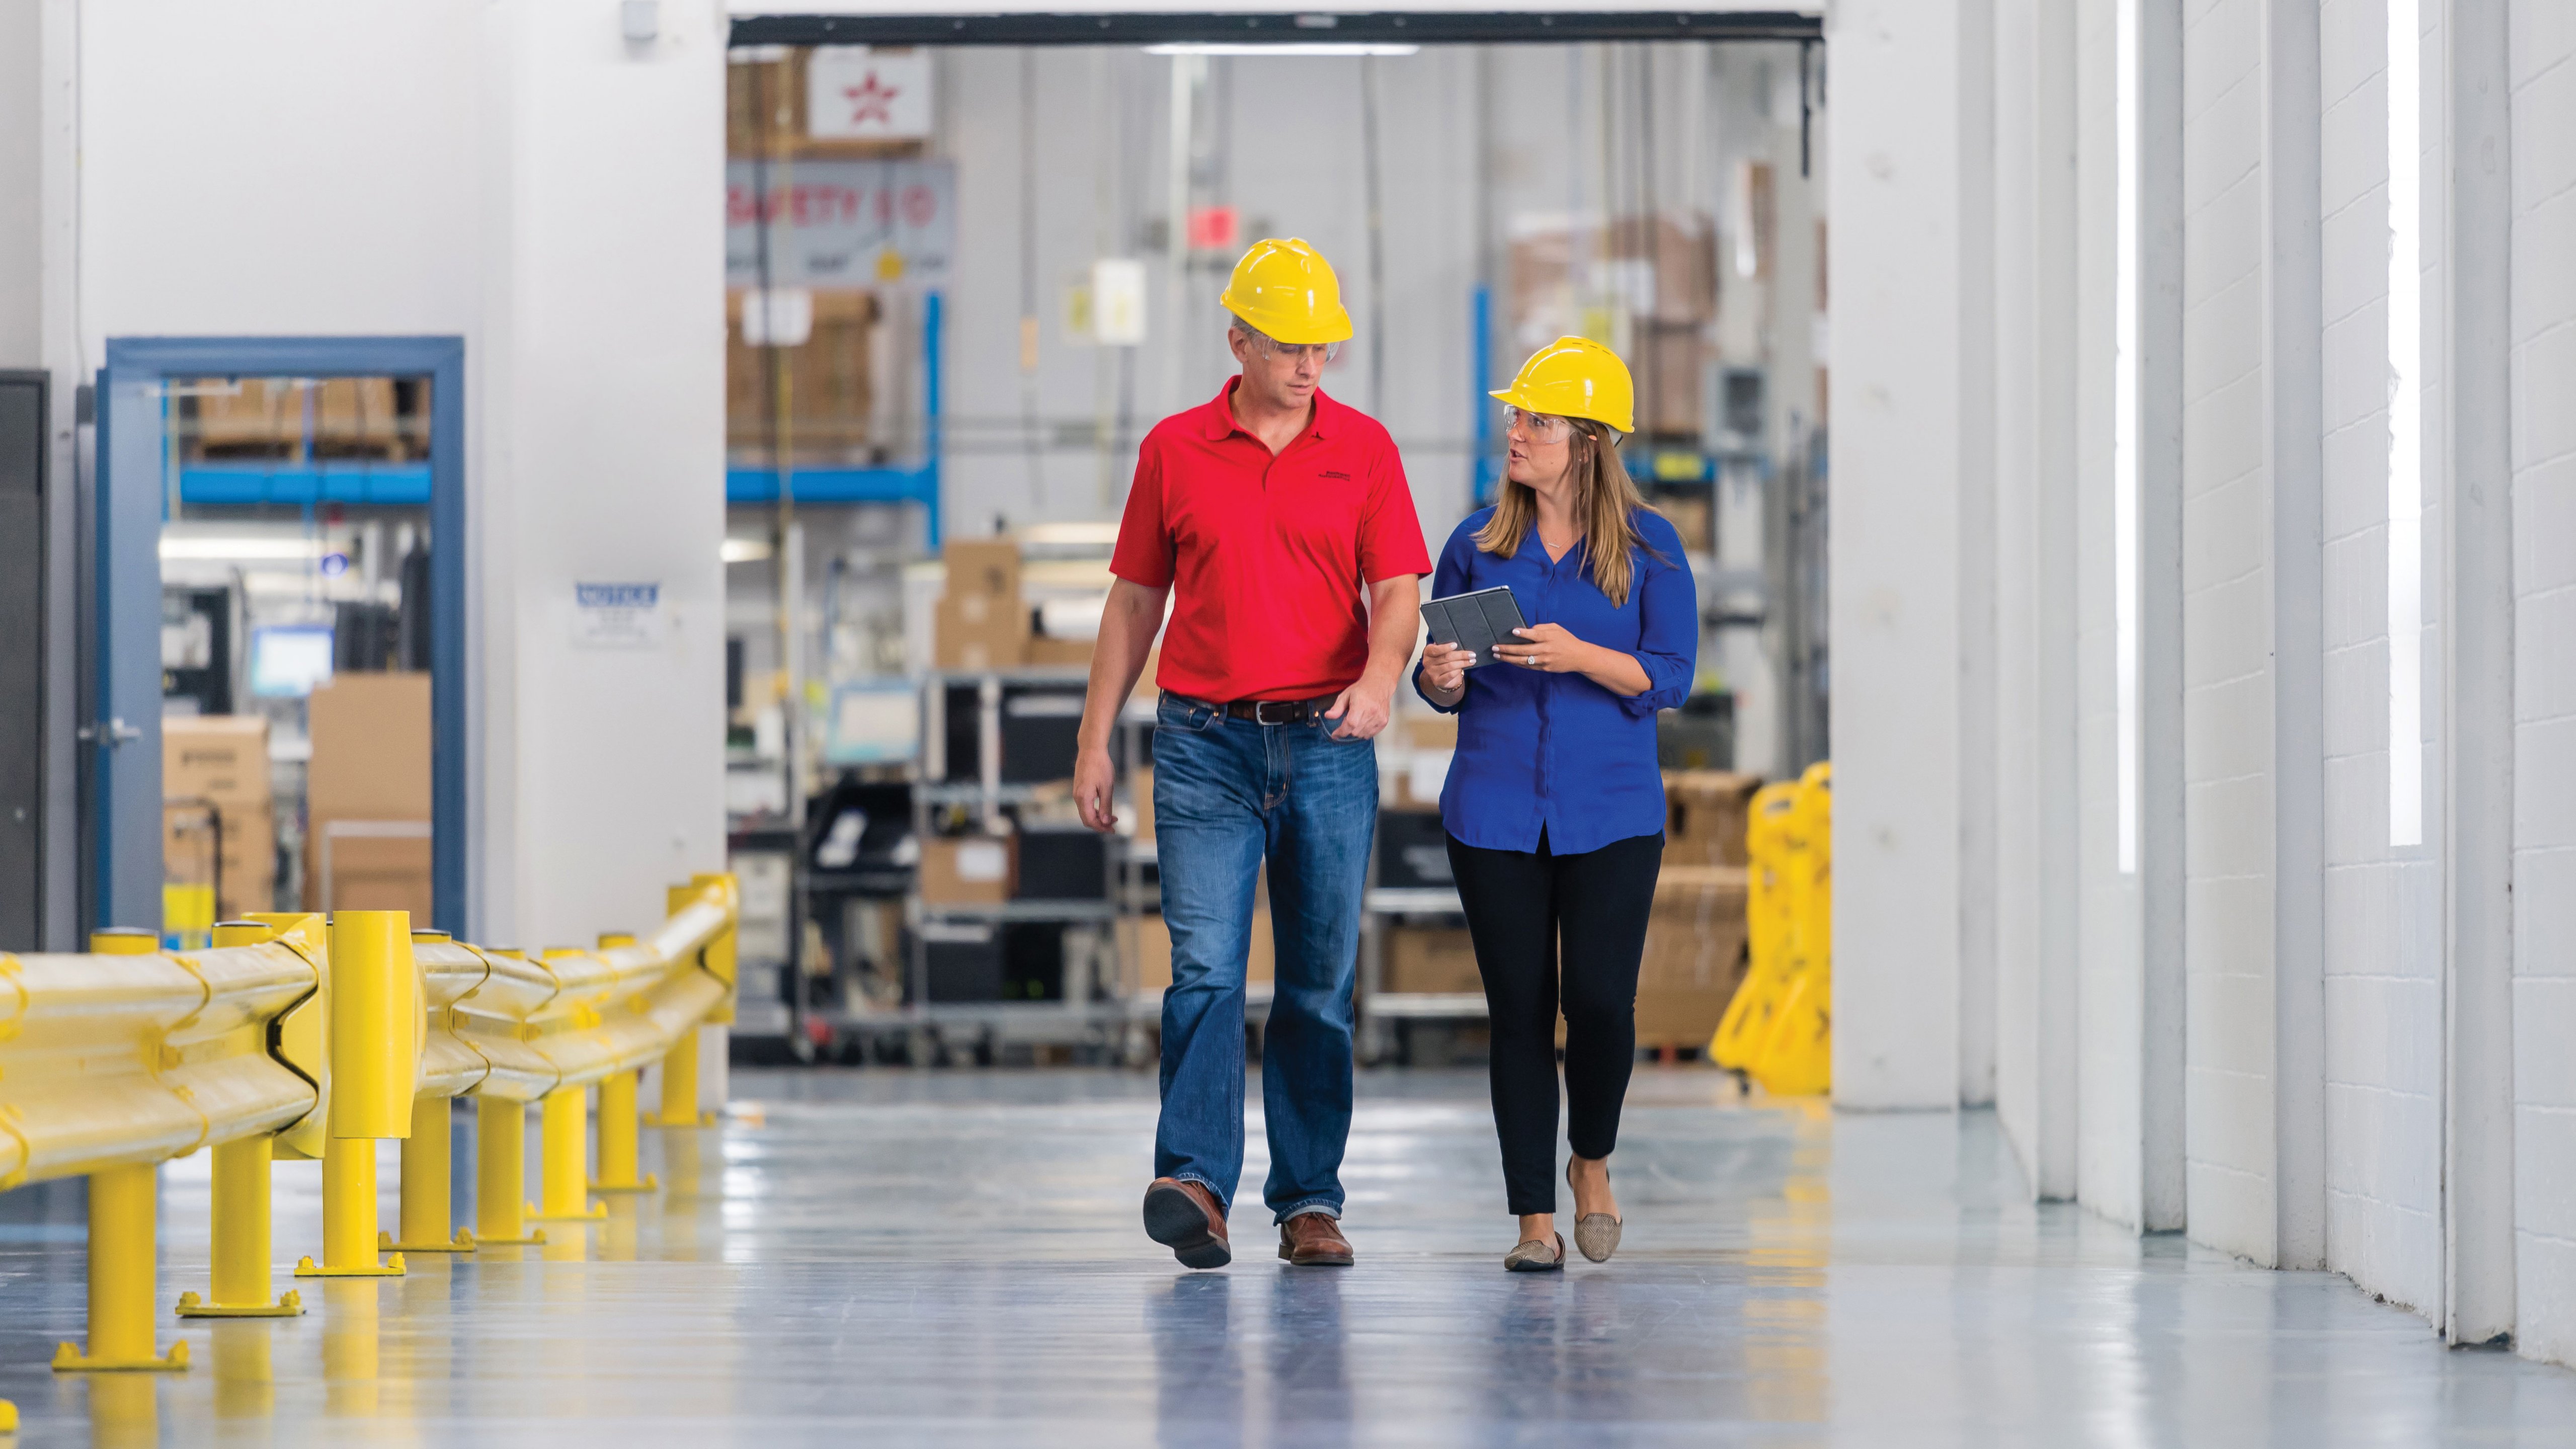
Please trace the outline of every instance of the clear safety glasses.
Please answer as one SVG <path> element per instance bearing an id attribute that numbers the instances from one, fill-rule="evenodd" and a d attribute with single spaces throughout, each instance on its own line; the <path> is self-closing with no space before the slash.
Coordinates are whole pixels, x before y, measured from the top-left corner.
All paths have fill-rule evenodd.
<path id="1" fill-rule="evenodd" d="M 1573 432 L 1570 420 L 1562 416 L 1534 412 L 1507 406 L 1505 410 L 1505 423 L 1506 433 L 1518 430 L 1537 442 L 1551 443 L 1565 441 Z"/>
<path id="2" fill-rule="evenodd" d="M 1271 358 L 1292 363 L 1311 361 L 1318 366 L 1329 364 L 1338 359 L 1343 343 L 1299 344 L 1284 343 L 1255 332 L 1251 337 L 1255 347 Z"/>

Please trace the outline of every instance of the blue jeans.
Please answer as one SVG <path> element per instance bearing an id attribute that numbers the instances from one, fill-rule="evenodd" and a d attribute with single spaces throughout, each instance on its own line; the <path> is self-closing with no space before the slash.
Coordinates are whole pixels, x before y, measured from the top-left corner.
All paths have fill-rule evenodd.
<path id="1" fill-rule="evenodd" d="M 1345 1198 L 1338 1174 L 1347 1138 L 1353 1093 L 1352 1002 L 1360 911 L 1377 812 L 1378 784 L 1373 741 L 1330 739 L 1333 722 L 1264 726 L 1167 694 L 1159 704 L 1154 745 L 1154 803 L 1163 913 L 1171 938 L 1173 979 L 1163 998 L 1156 1176 L 1198 1181 L 1230 1207 L 1242 1168 L 1246 971 L 1258 871 L 1267 857 L 1275 959 L 1274 996 L 1266 1032 L 1262 1083 L 1271 1166 L 1263 1196 L 1279 1221 L 1317 1209 L 1339 1217 Z"/>

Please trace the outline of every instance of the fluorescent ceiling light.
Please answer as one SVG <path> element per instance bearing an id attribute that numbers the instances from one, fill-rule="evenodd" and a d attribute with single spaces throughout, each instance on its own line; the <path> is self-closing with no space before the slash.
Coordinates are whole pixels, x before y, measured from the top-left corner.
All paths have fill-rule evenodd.
<path id="1" fill-rule="evenodd" d="M 1341 43 L 1297 42 L 1279 43 L 1188 42 L 1159 44 L 1145 47 L 1146 53 L 1162 56 L 1259 56 L 1304 57 L 1404 56 L 1419 53 L 1419 45 L 1404 43 L 1345 42 Z"/>
<path id="2" fill-rule="evenodd" d="M 764 540 L 729 538 L 723 541 L 721 548 L 722 562 L 729 564 L 762 561 L 771 557 L 772 551 L 770 543 Z"/>
<path id="3" fill-rule="evenodd" d="M 159 557 L 166 560 L 308 560 L 320 558 L 330 551 L 327 542 L 318 539 L 278 537 L 164 536 L 159 543 Z"/>

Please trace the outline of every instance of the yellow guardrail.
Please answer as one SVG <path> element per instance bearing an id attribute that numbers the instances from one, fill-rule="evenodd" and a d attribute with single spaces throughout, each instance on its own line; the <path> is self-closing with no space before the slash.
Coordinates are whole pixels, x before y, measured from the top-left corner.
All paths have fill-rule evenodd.
<path id="1" fill-rule="evenodd" d="M 1831 765 L 1822 761 L 1808 769 L 1797 783 L 1767 785 L 1753 797 L 1747 828 L 1749 969 L 1711 1041 L 1708 1056 L 1719 1066 L 1739 1071 L 1777 1095 L 1815 1095 L 1830 1089 L 1831 919 Z"/>
<path id="2" fill-rule="evenodd" d="M 304 1311 L 295 1292 L 271 1301 L 269 1174 L 272 1157 L 320 1158 L 324 1173 L 323 1253 L 300 1264 L 298 1276 L 391 1276 L 403 1273 L 405 1251 L 457 1251 L 544 1240 L 526 1227 L 522 1158 L 527 1104 L 543 1106 L 543 1217 L 590 1218 L 589 1191 L 650 1191 L 652 1179 L 637 1180 L 637 1071 L 663 1065 L 662 1125 L 697 1126 L 697 1026 L 731 1021 L 738 891 L 730 875 L 703 875 L 669 892 L 668 918 L 647 936 L 606 935 L 595 948 L 523 952 L 467 946 L 438 931 L 412 931 L 405 912 L 281 913 L 214 925 L 209 948 L 165 953 L 148 931 L 100 931 L 86 954 L 0 954 L 0 1188 L 84 1174 L 90 1181 L 88 1345 L 61 1345 L 57 1370 L 184 1370 L 186 1343 L 159 1354 L 152 1329 L 158 1162 L 213 1148 L 214 1251 L 210 1293 L 181 1295 L 182 1316 L 279 1317 Z M 478 1232 L 448 1228 L 449 1099 L 478 1100 Z M 403 1139 L 400 1238 L 376 1230 L 376 1140 Z M 599 1087 L 599 1182 L 587 1181 L 587 1091 Z"/>

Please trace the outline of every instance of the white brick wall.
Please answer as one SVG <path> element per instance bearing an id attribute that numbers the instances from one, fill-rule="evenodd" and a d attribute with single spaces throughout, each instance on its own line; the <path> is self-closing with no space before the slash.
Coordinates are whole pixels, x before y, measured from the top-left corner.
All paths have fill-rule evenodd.
<path id="1" fill-rule="evenodd" d="M 2263 406 L 2265 393 L 2264 62 L 2262 0 L 2213 0 L 2186 7 L 2184 43 L 2184 611 L 2185 949 L 2187 968 L 2186 1168 L 2189 1229 L 2196 1239 L 2265 1263 L 2275 1258 L 2273 1092 L 2271 679 L 2271 510 Z"/>
<path id="2" fill-rule="evenodd" d="M 2320 7 L 2325 651 L 2324 932 L 2327 1262 L 2365 1287 L 2428 1314 L 2440 1303 L 2441 874 L 2429 850 L 2389 848 L 2387 569 L 2387 60 L 2385 0 L 2328 0 Z M 2432 187 L 2425 232 L 2427 337 L 2438 339 L 2439 187 Z M 2429 63 L 2425 91 L 2426 175 L 2439 176 L 2440 67 Z M 2426 625 L 2435 626 L 2439 591 L 2426 589 Z M 2427 501 L 2438 491 L 2438 468 L 2425 469 Z M 2439 676 L 2428 626 L 2427 674 Z M 2438 397 L 2426 397 L 2426 417 L 2439 418 Z"/>
<path id="3" fill-rule="evenodd" d="M 2576 196 L 2576 6 L 2561 0 L 2516 0 L 2513 6 L 2513 437 L 2516 618 L 2515 1094 L 2517 1346 L 2526 1355 L 2576 1363 L 2576 823 L 2576 627 L 2576 407 Z"/>

